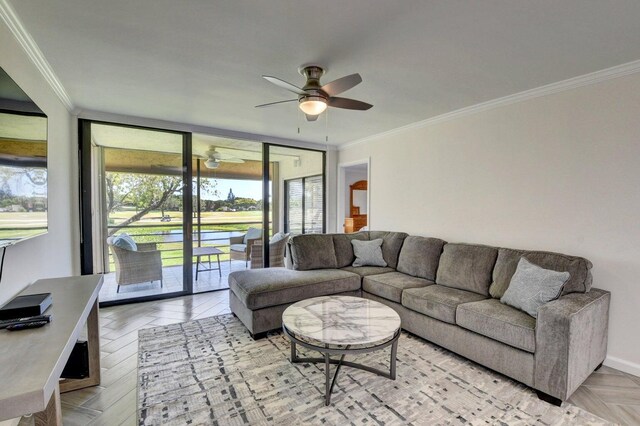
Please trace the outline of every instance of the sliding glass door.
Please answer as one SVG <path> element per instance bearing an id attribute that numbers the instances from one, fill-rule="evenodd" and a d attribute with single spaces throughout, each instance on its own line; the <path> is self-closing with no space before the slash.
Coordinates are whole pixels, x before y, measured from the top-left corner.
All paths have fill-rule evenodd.
<path id="1" fill-rule="evenodd" d="M 321 233 L 326 231 L 325 192 L 325 152 L 288 147 L 269 145 L 268 156 L 272 171 L 269 188 L 271 210 L 274 218 L 270 233 L 270 238 L 279 231 L 290 235 L 310 233 Z M 274 260 L 273 252 L 270 257 Z M 269 265 L 274 266 L 272 261 Z"/>
<path id="2" fill-rule="evenodd" d="M 284 219 L 285 232 L 294 233 L 322 233 L 324 228 L 324 180 L 322 175 L 312 176 L 285 180 L 285 198 Z"/>
<path id="3" fill-rule="evenodd" d="M 83 274 L 104 273 L 105 280 L 100 296 L 101 304 L 106 305 L 158 299 L 194 293 L 227 289 L 229 272 L 284 265 L 286 234 L 325 232 L 325 159 L 324 152 L 202 134 L 195 134 L 84 120 L 80 120 L 81 192 L 81 270 Z"/>
<path id="4" fill-rule="evenodd" d="M 89 152 L 93 172 L 91 176 L 90 197 L 92 208 L 91 229 L 93 272 L 104 274 L 105 279 L 100 295 L 101 302 L 111 302 L 151 296 L 185 294 L 188 289 L 185 284 L 190 282 L 191 267 L 184 261 L 189 255 L 185 249 L 191 245 L 191 239 L 188 231 L 191 226 L 190 209 L 185 209 L 185 200 L 189 194 L 185 190 L 186 169 L 183 154 L 187 136 L 180 133 L 161 131 L 98 123 L 88 123 L 86 130 L 90 135 L 89 144 L 85 147 Z"/>
<path id="5" fill-rule="evenodd" d="M 230 272 L 250 268 L 256 255 L 261 256 L 260 248 L 255 245 L 262 245 L 263 213 L 262 185 L 263 179 L 262 156 L 262 144 L 257 142 L 232 139 L 202 134 L 194 134 L 192 148 L 194 178 L 193 179 L 193 203 L 194 279 L 193 292 L 202 292 L 228 288 L 227 278 Z"/>

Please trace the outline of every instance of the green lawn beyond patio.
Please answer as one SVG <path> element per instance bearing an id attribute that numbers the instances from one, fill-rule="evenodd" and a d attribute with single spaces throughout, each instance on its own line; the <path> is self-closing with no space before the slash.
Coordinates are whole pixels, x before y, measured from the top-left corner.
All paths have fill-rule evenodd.
<path id="1" fill-rule="evenodd" d="M 116 230 L 115 234 L 126 233 L 132 236 L 137 243 L 155 242 L 161 252 L 163 266 L 174 266 L 183 264 L 183 236 L 182 232 L 183 220 L 182 212 L 165 212 L 165 217 L 169 216 L 172 220 L 163 222 L 161 211 L 153 211 L 145 215 L 142 219 L 124 228 Z M 220 256 L 220 261 L 229 259 L 228 252 L 229 236 L 244 234 L 249 227 L 261 228 L 262 211 L 246 211 L 242 212 L 203 212 L 201 216 L 200 241 L 200 246 L 216 246 L 226 253 Z M 112 231 L 115 225 L 122 222 L 133 215 L 136 211 L 120 211 L 112 213 L 109 217 L 109 230 Z M 198 229 L 197 218 L 193 218 L 193 236 L 194 246 L 198 246 Z M 114 271 L 113 257 L 110 252 L 109 257 L 110 270 Z"/>

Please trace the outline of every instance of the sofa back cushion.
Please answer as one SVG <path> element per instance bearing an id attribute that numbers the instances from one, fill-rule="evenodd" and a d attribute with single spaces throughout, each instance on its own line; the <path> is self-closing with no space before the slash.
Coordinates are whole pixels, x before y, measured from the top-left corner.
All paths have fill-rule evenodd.
<path id="1" fill-rule="evenodd" d="M 489 289 L 490 295 L 494 298 L 500 298 L 504 295 L 515 272 L 519 261 L 521 257 L 525 257 L 528 261 L 537 265 L 543 268 L 561 272 L 569 272 L 570 278 L 564 286 L 562 294 L 566 294 L 576 292 L 586 292 L 590 290 L 592 282 L 591 268 L 592 266 L 591 262 L 584 258 L 566 255 L 552 252 L 519 250 L 504 248 L 500 248 L 493 274 L 493 281 Z"/>
<path id="2" fill-rule="evenodd" d="M 407 236 L 404 241 L 398 259 L 397 270 L 405 274 L 434 281 L 435 281 L 438 266 L 443 247 L 447 242 L 436 238 L 429 238 L 417 236 Z"/>
<path id="3" fill-rule="evenodd" d="M 381 238 L 383 239 L 382 249 L 383 257 L 389 267 L 396 269 L 397 267 L 399 255 L 404 241 L 408 234 L 401 232 L 373 231 L 369 231 L 369 240 Z"/>
<path id="4" fill-rule="evenodd" d="M 343 268 L 352 265 L 355 259 L 355 256 L 351 240 L 359 240 L 364 241 L 368 240 L 368 234 L 364 232 L 357 232 L 359 233 L 341 234 L 332 234 L 337 264 L 337 268 Z"/>
<path id="5" fill-rule="evenodd" d="M 337 268 L 337 263 L 332 234 L 305 234 L 293 236 L 289 241 L 292 265 L 294 270 L 332 269 Z"/>
<path id="6" fill-rule="evenodd" d="M 492 273 L 498 253 L 498 249 L 493 247 L 477 245 L 454 243 L 449 243 L 444 245 L 437 272 L 436 283 L 441 285 L 470 291 L 487 296 L 489 295 L 489 287 L 491 283 Z"/>

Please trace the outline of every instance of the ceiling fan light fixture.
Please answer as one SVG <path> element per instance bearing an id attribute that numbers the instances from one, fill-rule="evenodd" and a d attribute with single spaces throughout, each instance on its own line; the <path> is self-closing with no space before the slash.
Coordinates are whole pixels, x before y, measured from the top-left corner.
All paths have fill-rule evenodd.
<path id="1" fill-rule="evenodd" d="M 209 168 L 210 169 L 214 169 L 218 168 L 220 163 L 214 159 L 212 158 L 210 158 L 204 162 L 205 167 Z"/>
<path id="2" fill-rule="evenodd" d="M 327 103 L 326 99 L 320 96 L 305 96 L 300 99 L 299 104 L 300 109 L 307 115 L 315 116 L 320 114 L 325 111 L 327 107 Z"/>

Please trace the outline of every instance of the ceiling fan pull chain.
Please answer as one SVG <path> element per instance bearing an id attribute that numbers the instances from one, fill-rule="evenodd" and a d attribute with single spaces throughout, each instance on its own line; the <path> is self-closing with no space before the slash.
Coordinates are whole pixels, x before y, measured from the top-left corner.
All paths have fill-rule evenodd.
<path id="1" fill-rule="evenodd" d="M 327 109 L 325 119 L 325 142 L 327 142 L 329 141 L 328 132 L 329 111 Z"/>

